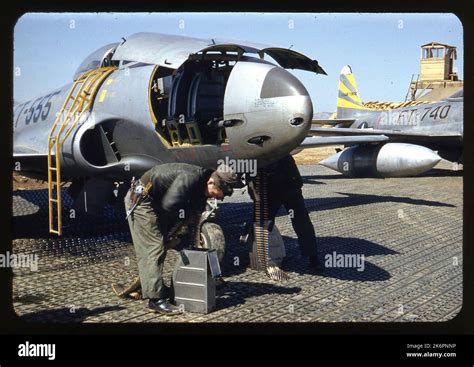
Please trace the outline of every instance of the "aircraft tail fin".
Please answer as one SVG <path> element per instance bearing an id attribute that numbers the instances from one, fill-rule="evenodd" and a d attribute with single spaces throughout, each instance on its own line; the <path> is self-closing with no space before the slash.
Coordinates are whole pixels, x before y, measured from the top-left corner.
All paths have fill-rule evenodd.
<path id="1" fill-rule="evenodd" d="M 340 75 L 338 95 L 337 110 L 337 118 L 347 118 L 351 117 L 356 114 L 359 110 L 367 109 L 363 104 L 360 97 L 356 83 L 354 75 L 350 66 L 347 65 L 342 68 Z"/>

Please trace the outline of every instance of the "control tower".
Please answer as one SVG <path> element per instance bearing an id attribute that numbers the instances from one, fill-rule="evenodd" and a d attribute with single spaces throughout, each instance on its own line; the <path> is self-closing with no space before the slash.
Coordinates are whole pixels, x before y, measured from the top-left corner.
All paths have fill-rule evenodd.
<path id="1" fill-rule="evenodd" d="M 416 81 L 412 80 L 410 83 L 409 98 L 412 100 L 437 101 L 453 94 L 463 88 L 463 81 L 458 79 L 458 75 L 454 70 L 454 62 L 457 58 L 457 54 L 456 47 L 438 42 L 431 42 L 421 46 L 420 72 Z"/>

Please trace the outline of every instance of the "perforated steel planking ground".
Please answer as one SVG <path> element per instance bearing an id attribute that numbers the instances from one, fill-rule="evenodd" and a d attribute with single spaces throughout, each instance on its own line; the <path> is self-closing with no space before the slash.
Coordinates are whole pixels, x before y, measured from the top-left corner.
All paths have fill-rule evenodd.
<path id="1" fill-rule="evenodd" d="M 122 300 L 116 297 L 111 290 L 111 283 L 130 281 L 137 272 L 135 257 L 127 225 L 122 211 L 107 206 L 104 218 L 92 220 L 69 219 L 65 210 L 64 237 L 58 238 L 47 234 L 47 190 L 14 191 L 13 198 L 14 254 L 37 254 L 39 269 L 13 268 L 13 306 L 18 315 L 29 322 L 259 322 L 418 321 L 444 321 L 453 318 L 462 308 L 462 236 L 463 210 L 462 171 L 450 171 L 451 166 L 444 162 L 422 177 L 389 179 L 348 179 L 320 166 L 310 165 L 299 166 L 305 183 L 303 190 L 310 216 L 316 230 L 319 256 L 328 266 L 334 258 L 334 266 L 317 273 L 311 273 L 305 260 L 299 257 L 297 242 L 289 218 L 282 209 L 276 221 L 284 239 L 289 257 L 284 266 L 291 278 L 288 282 L 278 283 L 267 279 L 263 273 L 249 270 L 248 247 L 238 241 L 242 224 L 251 218 L 252 207 L 249 197 L 238 190 L 221 204 L 218 220 L 225 232 L 227 247 L 224 270 L 227 287 L 218 291 L 216 311 L 206 315 L 187 313 L 175 318 L 148 312 L 145 301 Z M 168 283 L 177 254 L 170 250 L 165 267 L 165 278 Z"/>

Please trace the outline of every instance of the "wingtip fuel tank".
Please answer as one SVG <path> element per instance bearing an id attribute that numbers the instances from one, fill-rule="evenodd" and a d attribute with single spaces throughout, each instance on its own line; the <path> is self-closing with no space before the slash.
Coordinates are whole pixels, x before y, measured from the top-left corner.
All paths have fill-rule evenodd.
<path id="1" fill-rule="evenodd" d="M 414 176 L 422 173 L 434 167 L 441 159 L 438 154 L 428 148 L 418 145 L 403 143 L 388 143 L 381 145 L 363 145 L 351 147 L 337 153 L 318 163 L 323 166 L 339 172 L 348 177 L 401 177 Z"/>

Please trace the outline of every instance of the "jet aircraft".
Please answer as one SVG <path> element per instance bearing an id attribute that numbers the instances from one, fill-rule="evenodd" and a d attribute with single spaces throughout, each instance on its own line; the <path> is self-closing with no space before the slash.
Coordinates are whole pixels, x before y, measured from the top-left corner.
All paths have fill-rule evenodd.
<path id="1" fill-rule="evenodd" d="M 442 158 L 457 163 L 462 163 L 463 117 L 463 90 L 438 102 L 409 101 L 396 104 L 375 102 L 362 103 L 351 68 L 346 65 L 341 71 L 340 77 L 336 119 L 314 120 L 313 124 L 331 124 L 335 128 L 311 127 L 310 135 L 332 137 L 337 140 L 343 137 L 359 137 L 378 136 L 379 141 L 373 138 L 358 144 L 354 144 L 320 162 L 320 164 L 351 177 L 402 177 L 420 174 L 434 167 Z M 309 143 L 310 139 L 304 142 Z"/>
<path id="2" fill-rule="evenodd" d="M 14 106 L 14 169 L 27 176 L 48 180 L 49 188 L 50 232 L 61 234 L 60 214 L 58 226 L 54 225 L 52 211 L 61 212 L 61 182 L 72 181 L 69 191 L 77 210 L 86 209 L 85 199 L 99 209 L 106 204 L 116 188 L 115 183 L 137 177 L 156 164 L 172 162 L 183 162 L 214 168 L 220 159 L 255 159 L 260 168 L 286 155 L 304 140 L 310 128 L 313 111 L 312 101 L 304 85 L 286 69 L 298 69 L 320 74 L 326 74 L 317 61 L 293 50 L 245 42 L 238 42 L 214 39 L 202 39 L 154 33 L 137 33 L 125 38 L 120 42 L 106 45 L 93 52 L 79 66 L 70 83 L 23 103 Z M 318 145 L 330 144 L 322 138 Z M 271 57 L 275 62 L 266 61 L 265 56 Z"/>

